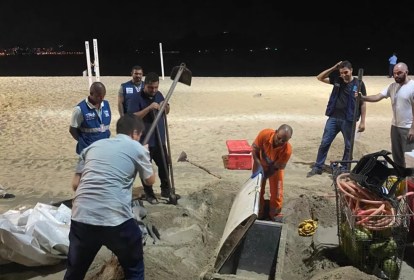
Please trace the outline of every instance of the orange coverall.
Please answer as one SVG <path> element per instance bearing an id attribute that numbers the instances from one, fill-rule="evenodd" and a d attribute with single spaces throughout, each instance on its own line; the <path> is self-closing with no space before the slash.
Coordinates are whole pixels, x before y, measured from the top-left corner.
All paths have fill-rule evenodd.
<path id="1" fill-rule="evenodd" d="M 260 161 L 265 173 L 270 170 L 267 162 L 263 155 L 263 152 L 273 163 L 286 164 L 290 158 L 292 151 L 292 146 L 288 141 L 279 147 L 273 147 L 273 138 L 276 132 L 274 129 L 265 129 L 260 131 L 255 140 L 254 143 L 260 150 Z M 262 218 L 264 214 L 264 196 L 267 179 L 269 180 L 270 199 L 269 202 L 269 218 L 274 221 L 274 217 L 281 212 L 283 201 L 283 189 L 284 169 L 277 169 L 268 179 L 263 178 L 261 186 L 259 212 L 259 218 Z"/>

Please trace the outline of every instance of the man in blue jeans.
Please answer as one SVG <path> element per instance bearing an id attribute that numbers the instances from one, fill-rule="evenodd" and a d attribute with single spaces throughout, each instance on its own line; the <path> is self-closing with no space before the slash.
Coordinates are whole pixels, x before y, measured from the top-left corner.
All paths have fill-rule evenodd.
<path id="1" fill-rule="evenodd" d="M 75 280 L 84 279 L 85 275 L 96 255 L 102 246 L 105 246 L 115 254 L 124 271 L 125 279 L 144 280 L 144 267 L 142 234 L 134 216 L 131 205 L 132 193 L 132 188 L 137 172 L 141 179 L 148 184 L 154 184 L 155 177 L 150 158 L 149 151 L 138 142 L 144 127 L 142 120 L 137 116 L 130 114 L 126 114 L 118 120 L 116 127 L 117 136 L 112 138 L 104 139 L 95 142 L 83 150 L 80 155 L 81 160 L 77 172 L 81 174 L 80 179 L 74 186 L 76 192 L 73 202 L 71 222 L 69 236 L 69 248 L 67 264 L 67 270 L 64 277 L 65 280 Z"/>
<path id="2" fill-rule="evenodd" d="M 348 61 L 340 61 L 333 66 L 321 72 L 317 77 L 318 81 L 334 85 L 327 105 L 325 115 L 329 117 L 326 122 L 320 146 L 319 147 L 316 161 L 311 171 L 306 175 L 309 177 L 322 174 L 322 168 L 325 163 L 329 149 L 337 134 L 341 132 L 344 139 L 344 151 L 342 160 L 346 161 L 350 159 L 350 155 L 352 131 L 352 126 L 354 121 L 358 121 L 359 117 L 362 117 L 358 127 L 358 132 L 365 131 L 366 104 L 362 103 L 356 111 L 358 115 L 354 116 L 356 101 L 358 97 L 358 89 L 359 83 L 358 79 L 352 76 L 352 64 Z M 366 89 L 364 84 L 361 80 L 360 90 L 362 95 L 366 96 Z M 332 75 L 337 69 L 339 72 L 339 76 Z"/>

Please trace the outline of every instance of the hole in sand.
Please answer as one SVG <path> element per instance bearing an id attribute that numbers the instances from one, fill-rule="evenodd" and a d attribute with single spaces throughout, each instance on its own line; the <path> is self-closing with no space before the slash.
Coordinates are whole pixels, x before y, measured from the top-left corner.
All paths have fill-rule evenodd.
<path id="1" fill-rule="evenodd" d="M 204 275 L 210 275 L 215 262 L 219 243 L 225 226 L 227 217 L 238 188 L 234 183 L 221 180 L 214 184 L 208 184 L 199 191 L 179 200 L 179 204 L 175 206 L 166 204 L 151 205 L 145 204 L 149 212 L 148 218 L 158 229 L 161 235 L 161 239 L 153 244 L 150 237 L 144 249 L 145 268 L 146 279 L 199 279 Z M 287 236 L 282 276 L 276 275 L 282 279 L 379 279 L 374 276 L 365 273 L 350 265 L 338 247 L 336 211 L 335 197 L 307 196 L 303 195 L 299 197 L 286 200 L 284 208 L 284 225 L 287 229 Z M 122 279 L 122 272 L 116 260 L 107 251 L 106 264 L 97 266 L 88 273 L 89 279 Z M 318 220 L 318 231 L 311 237 L 302 237 L 298 235 L 297 227 L 299 223 L 305 219 L 309 219 L 312 217 Z M 230 279 L 223 275 L 222 279 Z"/>

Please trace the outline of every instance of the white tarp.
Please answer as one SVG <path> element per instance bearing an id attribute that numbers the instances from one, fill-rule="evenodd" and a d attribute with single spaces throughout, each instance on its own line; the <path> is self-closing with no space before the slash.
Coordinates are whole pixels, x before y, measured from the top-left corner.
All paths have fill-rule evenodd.
<path id="1" fill-rule="evenodd" d="M 27 266 L 36 266 L 53 265 L 59 263 L 62 259 L 66 259 L 69 246 L 69 241 L 68 236 L 70 227 L 71 209 L 62 204 L 58 207 L 41 203 L 37 203 L 35 207 L 24 211 L 14 210 L 10 210 L 0 215 L 0 264 L 12 262 L 18 263 Z"/>

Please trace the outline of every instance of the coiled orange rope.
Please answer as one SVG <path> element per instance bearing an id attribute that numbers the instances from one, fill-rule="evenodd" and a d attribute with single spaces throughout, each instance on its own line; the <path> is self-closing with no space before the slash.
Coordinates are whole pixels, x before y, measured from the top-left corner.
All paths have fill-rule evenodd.
<path id="1" fill-rule="evenodd" d="M 356 219 L 356 225 L 360 225 L 371 230 L 383 230 L 393 226 L 396 222 L 396 211 L 389 201 L 384 200 L 368 190 L 365 190 L 349 177 L 349 173 L 343 173 L 338 176 L 336 180 L 336 184 L 339 190 L 344 196 L 344 198 L 352 214 Z M 400 200 L 404 197 L 414 195 L 414 192 L 409 192 L 399 196 L 395 199 Z"/>

